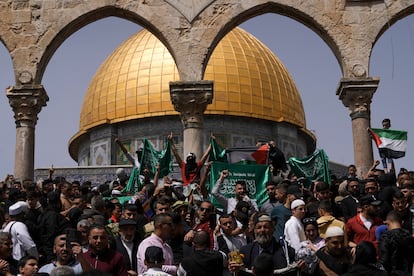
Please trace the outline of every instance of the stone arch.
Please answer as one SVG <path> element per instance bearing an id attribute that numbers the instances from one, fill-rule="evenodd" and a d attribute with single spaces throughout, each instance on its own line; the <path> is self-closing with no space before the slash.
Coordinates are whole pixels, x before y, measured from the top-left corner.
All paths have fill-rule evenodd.
<path id="1" fill-rule="evenodd" d="M 322 25 L 305 12 L 277 3 L 264 3 L 266 4 L 257 5 L 242 11 L 229 20 L 227 22 L 217 33 L 210 45 L 204 62 L 203 75 L 209 59 L 215 48 L 222 38 L 235 27 L 251 18 L 268 13 L 273 13 L 288 17 L 306 26 L 320 37 L 328 46 L 332 51 L 337 60 L 341 70 L 343 73 L 340 50 L 334 39 Z"/>
<path id="2" fill-rule="evenodd" d="M 219 41 L 230 31 L 237 26 L 251 18 L 268 13 L 273 13 L 288 17 L 308 27 L 312 31 L 316 33 L 328 46 L 332 51 L 337 60 L 341 70 L 343 73 L 343 64 L 341 60 L 342 55 L 334 36 L 331 35 L 324 25 L 317 20 L 317 14 L 313 15 L 309 14 L 299 7 L 288 6 L 284 4 L 269 2 L 262 4 L 254 4 L 249 7 L 229 4 L 226 9 L 222 10 L 223 21 L 218 18 L 212 17 L 210 13 L 214 13 L 215 6 L 213 5 L 205 10 L 198 21 L 203 21 L 202 17 L 205 12 L 207 14 L 203 16 L 210 17 L 213 21 L 209 24 L 222 24 L 214 28 L 207 29 L 202 37 L 214 37 L 209 41 L 207 41 L 208 45 L 205 51 L 204 60 L 200 61 L 203 67 L 201 68 L 202 72 L 201 75 L 203 76 L 209 59 Z M 212 11 L 208 9 L 214 9 Z"/>
<path id="3" fill-rule="evenodd" d="M 386 31 L 393 25 L 398 21 L 403 19 L 409 16 L 414 14 L 414 4 L 411 5 L 407 7 L 405 7 L 400 10 L 393 13 L 389 11 L 389 19 L 384 22 L 383 23 L 383 24 L 378 26 L 377 34 L 373 43 L 373 44 L 370 55 L 371 56 L 373 48 L 378 41 L 385 32 Z"/>
<path id="4" fill-rule="evenodd" d="M 46 42 L 47 46 L 44 48 L 44 52 L 38 64 L 34 81 L 36 83 L 40 83 L 48 63 L 59 46 L 69 37 L 74 33 L 83 27 L 89 24 L 104 18 L 113 16 L 130 21 L 147 29 L 157 37 L 167 48 L 172 53 L 170 44 L 168 42 L 164 32 L 159 29 L 154 22 L 150 22 L 145 18 L 136 13 L 111 6 L 107 6 L 90 11 L 88 11 L 69 22 L 63 25 L 61 29 L 55 33 L 54 37 L 50 41 Z"/>

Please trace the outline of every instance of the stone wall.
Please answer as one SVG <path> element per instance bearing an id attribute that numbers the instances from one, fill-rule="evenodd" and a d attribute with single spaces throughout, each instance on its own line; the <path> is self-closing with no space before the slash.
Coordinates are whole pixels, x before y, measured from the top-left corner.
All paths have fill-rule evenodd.
<path id="1" fill-rule="evenodd" d="M 163 117 L 149 118 L 124 122 L 117 125 L 99 127 L 98 129 L 91 131 L 89 141 L 85 140 L 79 148 L 79 153 L 78 157 L 79 165 L 89 165 L 94 166 L 100 165 L 105 166 L 117 164 L 129 164 L 122 152 L 114 142 L 114 137 L 118 137 L 131 152 L 135 152 L 142 145 L 142 139 L 146 138 L 152 142 L 155 148 L 159 150 L 163 149 L 165 140 L 168 134 L 172 131 L 175 138 L 175 143 L 180 154 L 184 157 L 183 146 L 182 125 L 177 117 L 172 116 L 168 117 Z M 310 154 L 314 151 L 315 147 L 309 147 L 306 141 L 312 139 L 299 131 L 295 126 L 283 123 L 279 123 L 263 120 L 231 116 L 216 116 L 206 115 L 204 123 L 203 145 L 205 150 L 209 142 L 209 138 L 211 133 L 215 135 L 218 143 L 225 148 L 236 147 L 250 147 L 255 146 L 257 142 L 266 142 L 271 139 L 275 139 L 278 145 L 285 153 L 287 158 L 292 157 L 304 157 Z M 111 160 L 111 152 L 115 155 Z M 89 160 L 87 164 L 83 160 Z"/>

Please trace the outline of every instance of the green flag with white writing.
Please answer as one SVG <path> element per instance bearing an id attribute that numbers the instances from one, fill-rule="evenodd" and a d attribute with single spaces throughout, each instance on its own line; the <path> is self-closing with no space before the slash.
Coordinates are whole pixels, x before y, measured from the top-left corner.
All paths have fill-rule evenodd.
<path id="1" fill-rule="evenodd" d="M 321 149 L 316 151 L 311 155 L 301 159 L 292 157 L 288 161 L 291 169 L 297 177 L 304 177 L 306 180 L 305 185 L 307 189 L 313 181 L 322 181 L 331 184 L 331 181 L 329 171 L 329 166 L 328 157 L 322 149 Z"/>
<path id="2" fill-rule="evenodd" d="M 220 191 L 225 197 L 230 198 L 235 196 L 234 189 L 236 181 L 240 180 L 244 180 L 247 185 L 248 196 L 257 202 L 258 206 L 260 206 L 267 200 L 266 185 L 270 178 L 270 170 L 268 165 L 260 165 L 254 164 L 250 165 L 246 164 L 232 164 L 220 162 L 213 162 L 211 167 L 209 192 L 211 193 L 213 187 L 220 176 L 220 172 L 223 170 L 229 170 L 229 175 L 224 182 Z M 212 202 L 217 208 L 222 208 L 222 206 L 212 198 Z"/>

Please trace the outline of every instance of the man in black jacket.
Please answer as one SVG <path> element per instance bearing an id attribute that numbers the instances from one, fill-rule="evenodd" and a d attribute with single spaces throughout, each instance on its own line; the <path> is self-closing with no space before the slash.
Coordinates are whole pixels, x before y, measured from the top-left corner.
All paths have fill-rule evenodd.
<path id="1" fill-rule="evenodd" d="M 262 254 L 270 254 L 272 257 L 274 269 L 289 269 L 288 265 L 295 261 L 295 254 L 294 249 L 289 246 L 285 243 L 277 241 L 273 236 L 274 226 L 269 215 L 265 213 L 260 212 L 255 219 L 255 227 L 254 229 L 256 240 L 253 242 L 244 246 L 240 249 L 240 253 L 244 255 L 243 262 L 244 269 L 240 267 L 240 265 L 229 262 L 229 268 L 230 272 L 242 272 L 247 269 L 252 270 L 256 257 Z M 292 267 L 292 271 L 284 275 L 296 275 L 296 271 L 295 267 Z M 299 268 L 304 266 L 304 261 L 298 261 L 297 266 Z"/>
<path id="2" fill-rule="evenodd" d="M 349 194 L 343 199 L 341 205 L 342 211 L 343 217 L 344 215 L 345 222 L 349 219 L 353 217 L 357 214 L 358 204 L 358 200 L 360 196 L 359 189 L 360 184 L 358 179 L 356 178 L 349 178 L 347 181 L 347 190 Z"/>
<path id="3" fill-rule="evenodd" d="M 138 236 L 136 234 L 136 228 L 137 226 L 136 221 L 128 219 L 121 218 L 119 225 L 119 236 L 116 236 L 115 239 L 116 251 L 122 254 L 127 265 L 128 275 L 137 275 L 137 258 L 136 258 L 139 242 Z"/>
<path id="4" fill-rule="evenodd" d="M 179 276 L 183 275 L 190 276 L 192 275 L 197 276 L 206 276 L 213 275 L 218 276 L 223 275 L 223 271 L 227 263 L 226 260 L 225 254 L 215 251 L 210 251 L 210 235 L 206 231 L 202 230 L 196 232 L 192 243 L 193 245 L 194 253 L 191 255 L 183 259 L 178 269 L 177 274 Z"/>
<path id="5" fill-rule="evenodd" d="M 402 228 L 402 221 L 400 215 L 394 210 L 389 212 L 386 218 L 387 230 L 381 236 L 379 240 L 378 250 L 379 252 L 379 261 L 389 273 L 393 273 L 397 275 L 411 275 L 412 268 L 414 259 L 412 255 L 412 251 L 414 246 L 414 239 L 411 235 L 408 230 Z"/>

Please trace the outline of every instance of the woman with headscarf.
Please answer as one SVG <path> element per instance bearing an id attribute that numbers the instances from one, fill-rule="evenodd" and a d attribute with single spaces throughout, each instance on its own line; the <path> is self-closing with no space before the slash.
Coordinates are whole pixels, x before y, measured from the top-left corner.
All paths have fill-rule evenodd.
<path id="1" fill-rule="evenodd" d="M 301 243 L 301 247 L 297 250 L 296 255 L 296 259 L 298 260 L 300 259 L 305 261 L 306 265 L 306 269 L 303 271 L 304 275 L 312 275 L 317 265 L 318 261 L 316 256 L 316 252 L 325 245 L 325 240 L 320 237 L 318 230 L 318 225 L 315 217 L 309 217 L 311 218 L 306 218 L 302 220 L 303 225 L 305 230 L 306 240 Z"/>

